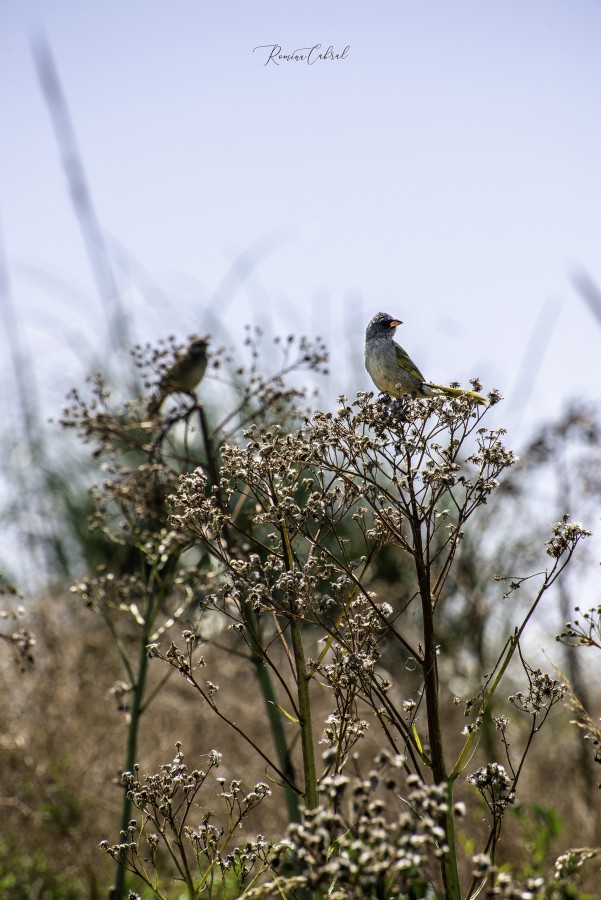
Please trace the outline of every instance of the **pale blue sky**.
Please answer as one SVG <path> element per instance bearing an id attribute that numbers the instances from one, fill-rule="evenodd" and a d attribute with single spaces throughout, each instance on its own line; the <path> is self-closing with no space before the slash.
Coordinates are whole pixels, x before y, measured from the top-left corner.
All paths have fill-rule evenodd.
<path id="1" fill-rule="evenodd" d="M 497 421 L 516 425 L 557 413 L 568 395 L 598 396 L 601 330 L 571 285 L 570 271 L 580 265 L 601 283 L 601 4 L 595 0 L 510 0 L 434 2 L 230 2 L 127 0 L 88 3 L 21 0 L 0 5 L 0 216 L 19 321 L 37 360 L 44 403 L 52 408 L 106 343 L 104 322 L 69 199 L 49 118 L 40 93 L 29 43 L 30 34 L 42 28 L 50 42 L 68 100 L 99 218 L 130 272 L 119 277 L 138 340 L 155 339 L 167 331 L 183 336 L 207 327 L 205 312 L 235 254 L 274 231 L 282 238 L 245 287 L 215 305 L 233 342 L 258 315 L 274 330 L 323 334 L 333 350 L 332 394 L 372 387 L 361 363 L 364 326 L 373 313 L 383 309 L 404 319 L 397 336 L 430 380 L 447 381 L 478 375 L 515 404 L 518 374 L 526 353 L 544 345 L 545 354 L 525 407 L 499 407 Z M 255 45 L 278 43 L 287 51 L 319 42 L 349 52 L 346 60 L 264 66 Z M 50 276 L 65 280 L 72 290 L 68 295 L 49 285 Z M 536 343 L 533 329 L 546 323 L 554 327 Z"/>

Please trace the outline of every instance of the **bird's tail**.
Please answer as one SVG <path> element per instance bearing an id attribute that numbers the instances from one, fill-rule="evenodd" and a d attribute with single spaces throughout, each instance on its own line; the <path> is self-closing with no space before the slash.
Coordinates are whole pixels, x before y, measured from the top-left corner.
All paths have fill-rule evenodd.
<path id="1" fill-rule="evenodd" d="M 466 396 L 473 402 L 479 405 L 487 405 L 487 400 L 477 393 L 459 388 L 446 387 L 432 384 L 427 384 L 427 387 L 434 389 L 450 397 L 455 397 Z"/>

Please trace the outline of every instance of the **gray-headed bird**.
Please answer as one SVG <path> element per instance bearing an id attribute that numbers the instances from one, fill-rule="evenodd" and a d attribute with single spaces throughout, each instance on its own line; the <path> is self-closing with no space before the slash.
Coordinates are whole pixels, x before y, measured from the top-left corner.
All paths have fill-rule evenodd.
<path id="1" fill-rule="evenodd" d="M 416 365 L 402 347 L 393 340 L 396 329 L 402 322 L 386 313 L 380 312 L 371 319 L 366 330 L 365 353 L 365 364 L 368 372 L 377 388 L 395 398 L 408 394 L 414 397 L 430 397 L 441 393 L 449 397 L 466 396 L 476 404 L 487 404 L 486 399 L 474 392 L 461 389 L 441 386 L 428 383 Z"/>
<path id="2" fill-rule="evenodd" d="M 202 379 L 206 371 L 207 365 L 207 339 L 195 339 L 189 346 L 185 353 L 178 357 L 173 364 L 165 373 L 161 379 L 156 394 L 150 401 L 148 407 L 148 414 L 152 417 L 157 415 L 164 401 L 169 394 L 180 392 L 193 395 L 195 389 Z"/>

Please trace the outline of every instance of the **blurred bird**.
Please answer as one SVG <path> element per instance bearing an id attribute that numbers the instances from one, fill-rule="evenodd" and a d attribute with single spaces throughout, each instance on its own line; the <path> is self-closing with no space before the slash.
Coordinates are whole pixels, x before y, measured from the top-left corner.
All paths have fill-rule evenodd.
<path id="1" fill-rule="evenodd" d="M 152 417 L 157 415 L 166 397 L 170 394 L 179 392 L 194 395 L 194 390 L 204 376 L 207 366 L 207 339 L 195 339 L 189 346 L 185 353 L 178 357 L 173 364 L 165 373 L 161 379 L 156 395 L 150 401 L 148 407 L 148 414 Z"/>
<path id="2" fill-rule="evenodd" d="M 477 404 L 487 404 L 485 398 L 471 391 L 447 387 L 426 383 L 423 375 L 408 355 L 393 339 L 396 327 L 403 323 L 399 320 L 394 318 L 388 314 L 380 312 L 371 319 L 366 330 L 365 353 L 365 362 L 366 368 L 377 388 L 398 399 L 406 393 L 415 397 L 429 397 L 441 393 L 450 397 L 466 396 Z"/>

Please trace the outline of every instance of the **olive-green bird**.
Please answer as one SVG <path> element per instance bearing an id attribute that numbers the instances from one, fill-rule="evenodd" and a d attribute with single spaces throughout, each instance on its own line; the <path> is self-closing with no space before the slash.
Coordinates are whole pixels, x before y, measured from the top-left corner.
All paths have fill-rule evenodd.
<path id="1" fill-rule="evenodd" d="M 157 415 L 164 401 L 169 394 L 180 392 L 193 395 L 195 389 L 204 376 L 207 366 L 207 339 L 195 339 L 189 346 L 185 353 L 179 356 L 162 377 L 155 395 L 150 401 L 148 407 L 148 414 L 152 417 Z"/>
<path id="2" fill-rule="evenodd" d="M 466 396 L 477 404 L 487 404 L 486 399 L 474 392 L 427 383 L 419 369 L 402 347 L 393 340 L 396 327 L 402 324 L 401 320 L 394 318 L 388 314 L 380 312 L 371 319 L 366 330 L 365 353 L 365 364 L 368 372 L 377 388 L 397 399 L 406 394 L 416 397 L 430 397 L 440 393 L 450 397 Z"/>

